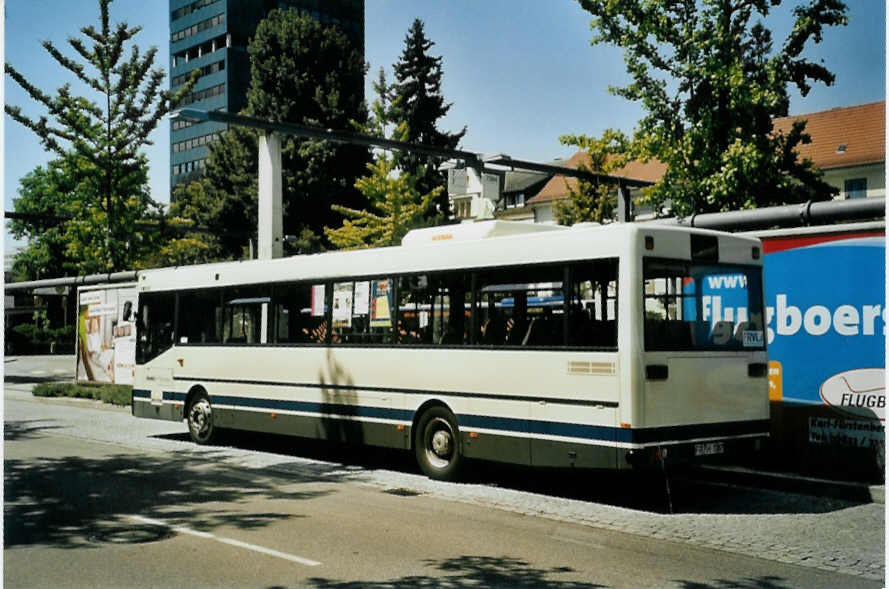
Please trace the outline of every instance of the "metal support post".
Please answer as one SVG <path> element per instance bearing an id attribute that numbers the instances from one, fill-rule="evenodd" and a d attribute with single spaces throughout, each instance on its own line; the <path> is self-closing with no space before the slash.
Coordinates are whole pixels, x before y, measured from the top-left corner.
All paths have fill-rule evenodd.
<path id="1" fill-rule="evenodd" d="M 632 213 L 632 205 L 630 195 L 630 189 L 623 181 L 618 184 L 617 222 L 630 222 L 633 220 Z"/>
<path id="2" fill-rule="evenodd" d="M 281 139 L 278 133 L 267 133 L 259 137 L 258 159 L 258 259 L 265 259 L 279 258 L 283 256 L 282 182 L 282 170 Z"/>

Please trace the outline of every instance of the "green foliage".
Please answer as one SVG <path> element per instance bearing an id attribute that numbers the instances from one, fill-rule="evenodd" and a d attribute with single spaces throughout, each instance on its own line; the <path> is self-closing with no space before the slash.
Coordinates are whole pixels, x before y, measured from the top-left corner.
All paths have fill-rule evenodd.
<path id="1" fill-rule="evenodd" d="M 360 53 L 339 28 L 323 26 L 316 20 L 289 10 L 273 10 L 259 25 L 248 49 L 251 65 L 251 78 L 245 113 L 259 118 L 342 130 L 363 124 L 366 119 L 363 92 L 365 66 Z M 173 200 L 181 208 L 171 208 L 171 213 L 193 221 L 197 225 L 218 229 L 215 235 L 189 235 L 190 243 L 175 243 L 197 259 L 235 259 L 244 257 L 248 240 L 256 237 L 257 215 L 257 135 L 255 131 L 234 127 L 211 145 L 203 180 L 186 188 L 177 187 Z M 354 186 L 369 159 L 367 148 L 285 135 L 282 139 L 284 234 L 296 236 L 298 251 L 309 252 L 323 249 L 323 227 L 341 222 L 342 217 L 330 207 L 335 203 L 350 207 L 362 207 L 367 203 Z"/>
<path id="2" fill-rule="evenodd" d="M 100 174 L 89 161 L 72 151 L 33 170 L 21 179 L 17 198 L 13 199 L 13 209 L 28 216 L 10 221 L 10 230 L 14 237 L 27 239 L 28 245 L 15 259 L 13 270 L 17 278 L 24 280 L 103 272 L 107 271 L 107 250 L 112 244 L 105 229 L 108 223 L 107 211 L 96 203 L 96 193 L 91 177 Z M 138 268 L 144 265 L 142 261 L 153 249 L 156 237 L 145 231 L 144 220 L 149 217 L 160 215 L 160 211 L 150 200 L 145 190 L 147 182 L 147 163 L 140 153 L 138 169 L 119 179 L 127 197 L 117 201 L 117 224 L 121 232 L 130 234 L 128 239 L 117 243 L 116 250 L 125 260 L 123 267 Z"/>
<path id="3" fill-rule="evenodd" d="M 103 402 L 120 406 L 127 406 L 131 404 L 132 387 L 127 385 L 93 384 L 57 383 L 42 383 L 35 386 L 32 390 L 33 395 L 39 397 L 60 397 L 83 398 L 98 400 Z"/>
<path id="4" fill-rule="evenodd" d="M 441 91 L 442 73 L 442 57 L 428 55 L 434 43 L 426 37 L 423 22 L 416 18 L 404 40 L 404 48 L 399 59 L 393 66 L 395 80 L 390 88 L 385 85 L 385 80 L 381 77 L 378 83 L 383 85 L 376 90 L 388 96 L 391 107 L 385 116 L 387 122 L 395 125 L 406 124 L 405 141 L 429 146 L 455 149 L 467 131 L 466 127 L 454 134 L 438 130 L 438 121 L 449 113 L 452 103 L 446 103 Z M 443 159 L 407 152 L 394 155 L 397 166 L 417 178 L 417 188 L 422 194 L 446 185 L 446 176 L 437 170 Z M 449 202 L 447 193 L 442 189 L 436 203 L 440 221 L 449 218 Z"/>
<path id="5" fill-rule="evenodd" d="M 593 14 L 594 43 L 608 43 L 623 48 L 630 85 L 610 89 L 612 93 L 642 104 L 646 112 L 635 133 L 631 156 L 643 160 L 656 158 L 669 166 L 664 178 L 645 193 L 649 203 L 656 207 L 669 206 L 672 213 L 681 215 L 775 205 L 830 197 L 833 192 L 808 161 L 798 161 L 795 148 L 810 141 L 801 122 L 787 135 L 773 133 L 772 118 L 788 115 L 789 101 L 788 87 L 793 83 L 804 97 L 811 88 L 810 81 L 832 85 L 834 77 L 826 68 L 801 56 L 808 41 L 820 42 L 824 27 L 846 24 L 845 6 L 840 0 L 817 0 L 794 8 L 794 27 L 779 50 L 774 50 L 770 31 L 755 16 L 763 20 L 780 0 L 675 0 L 668 2 L 592 0 L 578 0 L 582 7 Z"/>
<path id="6" fill-rule="evenodd" d="M 592 222 L 605 223 L 614 220 L 617 185 L 613 183 L 579 178 L 576 187 L 566 181 L 569 199 L 555 202 L 554 213 L 558 224 L 568 226 L 582 222 Z M 599 138 L 582 135 L 566 135 L 559 138 L 562 145 L 570 145 L 578 148 L 584 152 L 586 158 L 578 165 L 578 169 L 591 173 L 606 175 L 626 164 L 628 144 L 628 138 L 618 131 L 609 129 Z"/>
<path id="7" fill-rule="evenodd" d="M 100 30 L 90 26 L 79 29 L 86 39 L 72 37 L 67 41 L 80 60 L 66 56 L 47 40 L 42 45 L 52 57 L 86 87 L 89 96 L 75 96 L 70 83 L 63 84 L 53 96 L 43 92 L 10 64 L 5 64 L 7 74 L 49 113 L 35 119 L 23 113 L 19 106 L 5 105 L 5 111 L 10 117 L 33 131 L 47 150 L 57 153 L 65 162 L 42 172 L 37 169 L 29 180 L 58 191 L 68 188 L 71 192 L 39 195 L 33 188 L 23 184 L 25 202 L 18 204 L 24 210 L 42 214 L 68 213 L 73 218 L 62 231 L 44 224 L 21 225 L 17 231 L 36 237 L 48 234 L 20 266 L 25 271 L 34 273 L 36 260 L 45 259 L 54 263 L 54 271 L 87 273 L 123 270 L 134 265 L 141 244 L 134 237 L 136 221 L 151 213 L 153 204 L 147 192 L 147 160 L 138 150 L 151 143 L 148 136 L 176 103 L 194 87 L 195 75 L 175 93 L 161 90 L 165 74 L 162 69 L 152 69 L 157 50 L 154 46 L 144 54 L 133 44 L 128 58 L 124 48 L 142 28 L 120 23 L 112 28 L 109 16 L 110 0 L 99 0 Z M 67 178 L 58 178 L 58 171 L 63 171 Z M 50 243 L 56 251 L 48 253 Z M 71 200 L 62 205 L 62 197 Z"/>
<path id="8" fill-rule="evenodd" d="M 342 227 L 335 229 L 325 229 L 326 235 L 334 246 L 341 249 L 354 249 L 397 245 L 409 230 L 422 224 L 424 215 L 438 194 L 444 189 L 440 186 L 425 194 L 421 194 L 416 186 L 417 178 L 406 172 L 397 174 L 393 157 L 381 153 L 374 162 L 367 165 L 371 175 L 362 178 L 356 182 L 356 187 L 366 196 L 377 213 L 334 205 L 335 210 L 350 218 L 343 221 Z"/>
<path id="9" fill-rule="evenodd" d="M 12 328 L 13 332 L 23 337 L 28 343 L 33 345 L 74 341 L 74 326 L 66 326 L 55 328 L 50 327 L 44 312 L 42 317 L 38 318 L 34 323 L 25 323 L 17 325 Z"/>
<path id="10" fill-rule="evenodd" d="M 334 205 L 334 209 L 346 217 L 341 227 L 335 229 L 325 228 L 325 233 L 330 242 L 339 249 L 354 249 L 397 245 L 409 230 L 427 224 L 429 212 L 436 197 L 444 190 L 441 185 L 424 194 L 417 185 L 422 177 L 398 168 L 395 157 L 385 152 L 379 152 L 367 168 L 370 173 L 356 182 L 356 187 L 366 198 L 375 212 Z M 373 85 L 377 95 L 371 107 L 368 121 L 364 128 L 365 133 L 404 142 L 408 133 L 407 123 L 403 122 L 391 129 L 389 114 L 394 110 L 387 89 L 384 72 L 381 68 L 377 82 Z M 395 107 L 401 99 L 395 98 Z"/>

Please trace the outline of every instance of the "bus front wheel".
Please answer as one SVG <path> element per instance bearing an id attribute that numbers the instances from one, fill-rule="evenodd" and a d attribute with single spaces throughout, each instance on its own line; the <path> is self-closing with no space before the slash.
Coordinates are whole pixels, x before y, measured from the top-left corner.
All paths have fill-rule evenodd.
<path id="1" fill-rule="evenodd" d="M 189 432 L 191 439 L 198 444 L 208 444 L 213 440 L 216 429 L 213 422 L 212 408 L 208 396 L 203 392 L 199 392 L 194 398 L 189 406 L 186 414 Z"/>
<path id="2" fill-rule="evenodd" d="M 422 415 L 415 433 L 414 445 L 416 458 L 421 469 L 428 477 L 438 480 L 456 480 L 462 463 L 459 433 L 455 416 L 444 407 L 436 406 L 425 411 Z"/>

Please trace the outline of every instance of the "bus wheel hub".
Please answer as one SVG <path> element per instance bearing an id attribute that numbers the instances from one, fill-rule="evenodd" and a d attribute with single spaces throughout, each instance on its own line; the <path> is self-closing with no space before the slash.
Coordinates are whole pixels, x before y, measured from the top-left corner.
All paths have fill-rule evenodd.
<path id="1" fill-rule="evenodd" d="M 432 442 L 432 448 L 436 455 L 440 457 L 446 457 L 450 455 L 452 442 L 450 433 L 443 430 L 439 430 L 433 435 Z"/>

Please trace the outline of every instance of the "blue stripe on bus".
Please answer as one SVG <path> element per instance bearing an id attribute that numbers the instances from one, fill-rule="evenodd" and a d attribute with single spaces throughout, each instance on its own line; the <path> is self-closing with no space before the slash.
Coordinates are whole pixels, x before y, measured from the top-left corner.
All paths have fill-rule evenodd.
<path id="1" fill-rule="evenodd" d="M 767 420 L 728 422 L 645 428 L 624 428 L 600 425 L 592 425 L 464 414 L 458 414 L 458 426 L 470 429 L 484 429 L 508 433 L 554 436 L 587 440 L 639 444 L 647 444 L 705 438 L 730 437 L 742 435 L 768 434 L 771 423 Z M 244 408 L 311 413 L 323 416 L 355 417 L 409 422 L 413 420 L 414 412 L 410 410 L 313 402 L 281 400 L 220 395 L 213 395 L 209 398 L 213 404 Z M 164 400 L 184 401 L 187 394 L 164 391 Z"/>
<path id="2" fill-rule="evenodd" d="M 360 417 L 411 421 L 413 417 L 413 412 L 406 410 L 391 409 L 385 408 L 298 401 L 291 401 L 233 396 L 211 395 L 210 400 L 212 404 L 240 406 L 244 407 L 275 410 L 314 413 L 326 415 L 337 415 L 345 417 Z"/>
<path id="3" fill-rule="evenodd" d="M 507 431 L 539 435 L 547 435 L 580 439 L 607 441 L 637 444 L 648 444 L 661 442 L 757 434 L 767 434 L 770 429 L 770 422 L 766 420 L 745 421 L 642 428 L 622 428 L 609 426 L 580 424 L 470 415 L 458 415 L 458 421 L 461 426 L 499 431 Z"/>
<path id="4" fill-rule="evenodd" d="M 495 417 L 472 415 L 458 415 L 459 425 L 471 428 L 484 429 L 566 437 L 594 440 L 614 441 L 617 428 L 606 426 L 589 425 L 542 421 L 514 418 Z"/>

